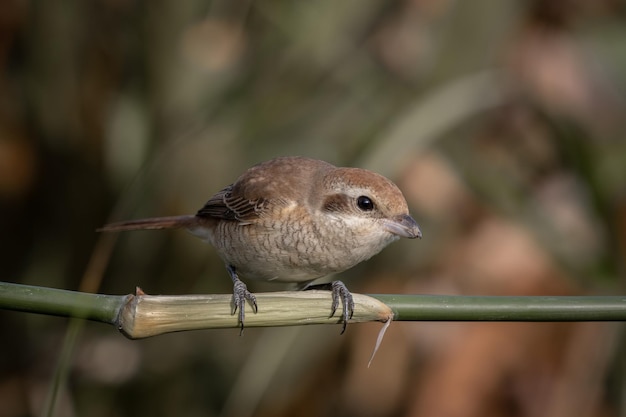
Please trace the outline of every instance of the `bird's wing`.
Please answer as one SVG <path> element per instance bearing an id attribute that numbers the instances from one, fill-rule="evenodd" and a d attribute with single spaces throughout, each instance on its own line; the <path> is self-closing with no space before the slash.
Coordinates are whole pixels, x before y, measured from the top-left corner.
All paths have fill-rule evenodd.
<path id="1" fill-rule="evenodd" d="M 233 192 L 233 185 L 229 185 L 210 198 L 205 204 L 196 214 L 198 217 L 209 217 L 227 220 L 233 220 L 245 223 L 253 221 L 259 218 L 262 214 L 267 205 L 268 201 L 264 199 L 248 199 L 243 196 L 237 195 Z"/>

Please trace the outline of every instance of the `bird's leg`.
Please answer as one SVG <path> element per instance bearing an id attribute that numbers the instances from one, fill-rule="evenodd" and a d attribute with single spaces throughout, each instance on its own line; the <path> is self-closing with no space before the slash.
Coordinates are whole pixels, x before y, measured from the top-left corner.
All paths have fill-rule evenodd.
<path id="1" fill-rule="evenodd" d="M 245 305 L 246 299 L 250 303 L 255 313 L 258 312 L 258 309 L 255 296 L 247 290 L 246 284 L 240 280 L 235 267 L 231 265 L 227 265 L 227 270 L 233 282 L 233 309 L 231 314 L 235 314 L 239 308 L 240 335 L 243 333 L 245 314 Z"/>
<path id="2" fill-rule="evenodd" d="M 354 310 L 354 303 L 352 295 L 343 282 L 339 281 L 333 281 L 329 283 L 311 285 L 307 285 L 303 290 L 330 290 L 332 293 L 332 298 L 331 313 L 329 317 L 333 317 L 339 304 L 339 300 L 341 300 L 342 308 L 342 317 L 343 325 L 341 335 L 345 332 L 348 320 L 352 318 Z"/>

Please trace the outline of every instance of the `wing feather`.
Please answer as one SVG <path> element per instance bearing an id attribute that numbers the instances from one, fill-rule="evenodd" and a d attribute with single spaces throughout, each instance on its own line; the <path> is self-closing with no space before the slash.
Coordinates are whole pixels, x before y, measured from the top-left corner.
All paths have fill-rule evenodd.
<path id="1" fill-rule="evenodd" d="M 231 220 L 243 222 L 248 222 L 256 220 L 262 215 L 263 211 L 267 206 L 267 200 L 263 199 L 257 199 L 253 200 L 247 199 L 241 196 L 238 196 L 233 193 L 233 185 L 229 185 L 210 198 L 205 204 L 196 214 L 198 217 L 209 217 L 227 220 Z"/>

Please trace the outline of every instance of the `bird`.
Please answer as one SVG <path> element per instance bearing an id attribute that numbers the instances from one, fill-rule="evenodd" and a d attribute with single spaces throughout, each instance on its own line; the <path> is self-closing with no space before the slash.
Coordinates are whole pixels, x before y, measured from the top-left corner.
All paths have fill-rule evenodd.
<path id="1" fill-rule="evenodd" d="M 213 246 L 225 264 L 233 284 L 233 315 L 239 310 L 238 323 L 243 333 L 245 317 L 244 308 L 247 300 L 255 313 L 259 312 L 256 297 L 249 291 L 242 279 L 295 283 L 299 289 L 326 289 L 332 291 L 330 317 L 334 317 L 340 301 L 342 305 L 342 335 L 353 314 L 354 304 L 351 293 L 341 281 L 315 285 L 312 281 L 325 276 L 342 272 L 374 256 L 389 244 L 401 238 L 413 239 L 423 237 L 419 225 L 409 213 L 407 202 L 401 191 L 392 181 L 381 175 L 362 168 L 338 167 L 324 161 L 300 156 L 286 156 L 275 158 L 252 166 L 231 184 L 216 193 L 194 214 L 121 221 L 104 225 L 97 231 L 106 232 L 159 229 L 185 229 Z"/>

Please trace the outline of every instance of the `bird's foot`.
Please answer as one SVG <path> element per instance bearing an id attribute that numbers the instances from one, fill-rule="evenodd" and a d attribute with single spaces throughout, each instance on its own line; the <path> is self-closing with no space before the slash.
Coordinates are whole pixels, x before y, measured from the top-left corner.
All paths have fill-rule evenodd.
<path id="1" fill-rule="evenodd" d="M 254 312 L 258 313 L 258 308 L 255 295 L 248 291 L 246 284 L 239 279 L 234 267 L 230 266 L 229 265 L 228 270 L 233 281 L 233 306 L 231 314 L 235 314 L 239 310 L 238 320 L 240 324 L 240 335 L 243 333 L 245 317 L 245 306 L 247 300 L 252 307 Z"/>
<path id="2" fill-rule="evenodd" d="M 342 308 L 342 315 L 343 325 L 341 335 L 345 332 L 348 320 L 352 318 L 354 310 L 354 303 L 352 295 L 343 282 L 338 281 L 331 282 L 332 299 L 331 312 L 330 317 L 333 317 L 339 304 L 339 300 L 341 300 Z"/>
<path id="3" fill-rule="evenodd" d="M 304 288 L 304 290 L 320 289 L 325 290 L 330 290 L 332 293 L 332 298 L 331 313 L 329 317 L 333 317 L 335 314 L 341 299 L 342 311 L 342 319 L 343 325 L 341 335 L 345 332 L 348 320 L 352 318 L 354 310 L 354 303 L 352 295 L 343 282 L 339 281 L 332 281 L 332 283 L 311 285 Z"/>

